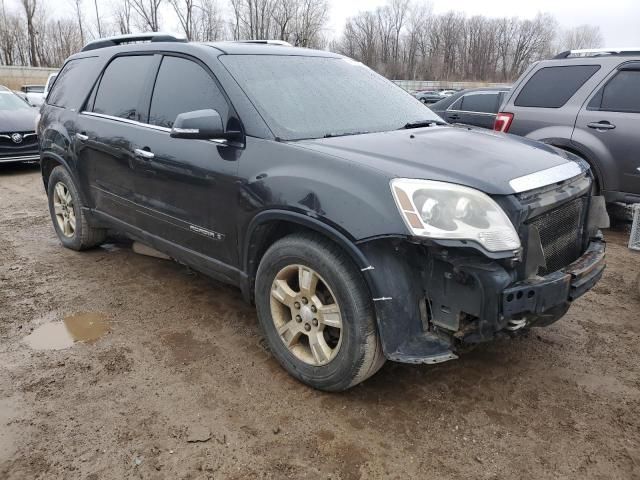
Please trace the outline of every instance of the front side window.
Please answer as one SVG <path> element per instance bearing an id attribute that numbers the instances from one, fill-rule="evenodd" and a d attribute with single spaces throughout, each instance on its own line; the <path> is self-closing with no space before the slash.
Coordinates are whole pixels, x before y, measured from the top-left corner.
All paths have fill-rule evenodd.
<path id="1" fill-rule="evenodd" d="M 617 73 L 598 93 L 589 104 L 590 109 L 614 112 L 623 112 L 640 113 L 640 71 L 636 70 L 624 70 Z"/>
<path id="2" fill-rule="evenodd" d="M 224 122 L 227 118 L 229 109 L 226 100 L 215 82 L 205 69 L 193 61 L 178 57 L 164 56 L 156 80 L 149 112 L 149 123 L 167 128 L 171 128 L 178 114 L 196 110 L 211 109 L 217 110 Z"/>
<path id="3" fill-rule="evenodd" d="M 86 57 L 68 61 L 58 75 L 57 79 L 47 97 L 47 104 L 65 108 L 73 107 L 80 104 L 97 75 L 96 68 L 97 57 Z"/>
<path id="4" fill-rule="evenodd" d="M 497 103 L 497 93 L 477 93 L 463 96 L 461 110 L 469 112 L 488 113 L 497 113 L 498 108 Z"/>
<path id="5" fill-rule="evenodd" d="M 149 55 L 143 56 L 128 56 L 116 57 L 107 67 L 100 81 L 95 97 L 93 112 L 133 120 L 140 121 L 142 117 L 139 105 L 144 93 L 144 87 L 153 64 L 153 57 Z"/>
<path id="6" fill-rule="evenodd" d="M 580 87 L 600 69 L 599 65 L 574 65 L 568 66 L 546 67 L 539 70 L 532 76 L 521 90 L 514 102 L 515 106 L 526 107 L 553 108 L 559 108 L 565 105 L 570 98 L 575 94 Z"/>
<path id="7" fill-rule="evenodd" d="M 247 95 L 275 135 L 284 140 L 294 140 L 370 132 L 388 131 L 400 128 L 409 123 L 430 121 L 437 122 L 442 120 L 408 93 L 362 64 L 344 58 L 328 57 L 265 55 L 222 55 L 220 59 Z"/>

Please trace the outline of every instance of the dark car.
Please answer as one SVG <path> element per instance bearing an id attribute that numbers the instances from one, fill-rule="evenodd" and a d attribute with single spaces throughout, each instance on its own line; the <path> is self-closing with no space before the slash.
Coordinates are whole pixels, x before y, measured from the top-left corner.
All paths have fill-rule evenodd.
<path id="1" fill-rule="evenodd" d="M 435 103 L 447 97 L 439 91 L 421 91 L 414 93 L 414 97 L 420 101 L 425 104 Z"/>
<path id="2" fill-rule="evenodd" d="M 554 59 L 538 62 L 527 70 L 516 83 L 504 104 L 495 124 L 497 130 L 538 140 L 558 147 L 577 155 L 589 163 L 595 175 L 598 189 L 608 202 L 640 203 L 640 102 L 640 49 L 632 50 L 597 49 L 568 51 L 558 55 Z"/>
<path id="3" fill-rule="evenodd" d="M 550 324 L 562 317 L 572 302 L 595 284 L 604 270 L 604 244 L 598 229 L 608 221 L 601 199 L 591 196 L 592 178 L 587 165 L 574 156 L 547 145 L 491 132 L 448 126 L 406 92 L 358 62 L 333 53 L 275 45 L 228 42 L 204 44 L 182 42 L 163 35 L 114 37 L 89 44 L 65 63 L 43 107 L 40 124 L 42 174 L 55 231 L 64 246 L 78 251 L 101 244 L 108 229 L 115 229 L 206 274 L 239 287 L 247 301 L 253 302 L 272 355 L 297 379 L 322 390 L 345 390 L 374 374 L 387 359 L 411 363 L 434 363 L 453 359 L 468 346 L 503 335 Z"/>
<path id="4" fill-rule="evenodd" d="M 505 95 L 509 90 L 509 88 L 501 87 L 492 88 L 487 87 L 483 88 L 470 89 L 458 92 L 428 107 L 441 118 L 450 123 L 458 123 L 492 129 L 494 125 L 495 119 Z"/>
<path id="5" fill-rule="evenodd" d="M 27 161 L 35 161 L 39 159 L 38 143 L 35 131 L 35 123 L 38 112 L 6 87 L 0 86 L 0 163 L 7 163 Z"/>

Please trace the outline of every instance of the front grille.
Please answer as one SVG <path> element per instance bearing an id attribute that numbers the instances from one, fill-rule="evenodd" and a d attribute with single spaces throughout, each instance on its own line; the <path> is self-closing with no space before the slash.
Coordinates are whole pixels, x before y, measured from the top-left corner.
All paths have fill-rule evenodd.
<path id="1" fill-rule="evenodd" d="M 530 220 L 528 224 L 538 229 L 546 262 L 546 267 L 539 270 L 539 275 L 545 275 L 561 269 L 579 258 L 582 248 L 583 221 L 586 198 L 578 198 Z"/>
<path id="2" fill-rule="evenodd" d="M 15 132 L 1 133 L 0 131 L 0 157 L 9 157 L 38 154 L 38 139 L 36 135 L 31 132 Z M 15 143 L 11 138 L 12 133 L 19 133 L 25 136 L 20 143 Z"/>

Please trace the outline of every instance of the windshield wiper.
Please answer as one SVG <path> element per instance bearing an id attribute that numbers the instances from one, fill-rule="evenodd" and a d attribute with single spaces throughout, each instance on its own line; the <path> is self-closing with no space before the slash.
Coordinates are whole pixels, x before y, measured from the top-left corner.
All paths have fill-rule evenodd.
<path id="1" fill-rule="evenodd" d="M 447 123 L 443 121 L 437 120 L 423 120 L 425 121 L 410 122 L 401 127 L 400 130 L 405 129 L 409 129 L 425 127 L 429 127 L 434 125 L 439 126 L 447 125 Z"/>
<path id="2" fill-rule="evenodd" d="M 323 134 L 323 138 L 332 138 L 346 136 L 354 135 L 358 135 L 370 133 L 371 132 L 365 131 L 360 131 L 362 132 L 355 131 L 357 132 L 353 132 L 335 133 L 331 132 L 324 135 Z"/>

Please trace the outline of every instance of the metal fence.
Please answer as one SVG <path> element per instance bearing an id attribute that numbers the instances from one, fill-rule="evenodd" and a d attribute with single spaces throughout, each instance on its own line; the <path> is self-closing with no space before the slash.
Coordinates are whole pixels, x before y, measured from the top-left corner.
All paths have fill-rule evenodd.
<path id="1" fill-rule="evenodd" d="M 22 85 L 44 85 L 48 77 L 51 73 L 55 73 L 58 69 L 52 68 L 28 67 L 18 66 L 0 66 L 0 84 L 14 90 L 19 90 Z"/>

